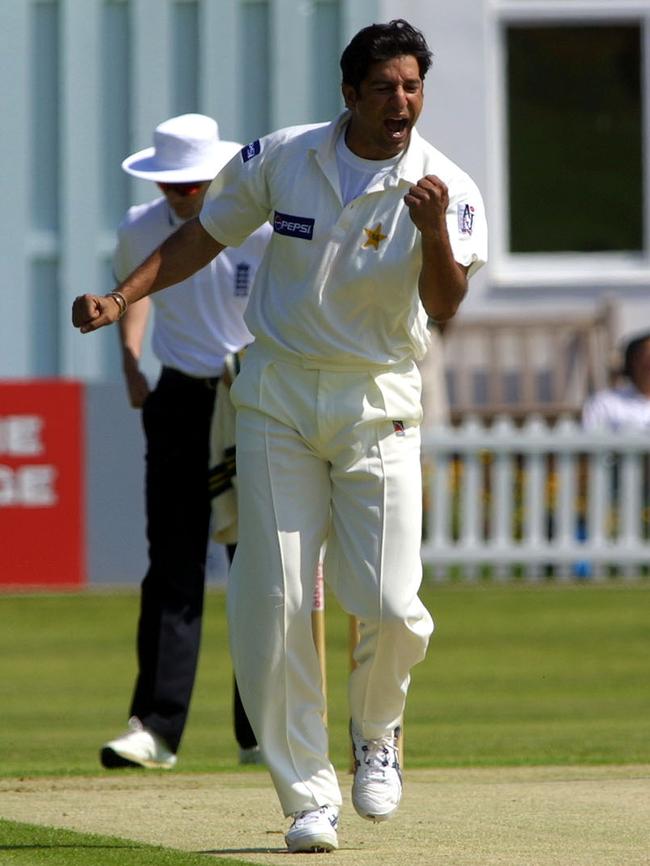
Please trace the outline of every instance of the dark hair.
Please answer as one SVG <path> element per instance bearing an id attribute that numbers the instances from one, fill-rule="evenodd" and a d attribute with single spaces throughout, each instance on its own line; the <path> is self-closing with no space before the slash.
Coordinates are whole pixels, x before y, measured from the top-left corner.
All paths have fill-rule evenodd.
<path id="1" fill-rule="evenodd" d="M 622 372 L 626 377 L 631 378 L 632 374 L 632 368 L 634 363 L 635 357 L 642 346 L 646 341 L 650 339 L 650 330 L 630 340 L 625 347 Z"/>
<path id="2" fill-rule="evenodd" d="M 420 77 L 423 81 L 431 64 L 432 56 L 423 34 L 403 19 L 395 19 L 386 24 L 372 24 L 359 31 L 343 51 L 340 62 L 343 83 L 353 86 L 358 93 L 361 82 L 365 79 L 372 64 L 377 62 L 386 61 L 398 56 L 413 55 L 418 62 Z"/>

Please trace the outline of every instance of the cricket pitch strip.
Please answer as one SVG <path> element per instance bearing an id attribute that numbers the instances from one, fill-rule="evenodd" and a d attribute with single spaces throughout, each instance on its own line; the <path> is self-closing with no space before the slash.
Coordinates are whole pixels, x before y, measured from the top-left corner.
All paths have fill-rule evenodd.
<path id="1" fill-rule="evenodd" d="M 376 825 L 358 818 L 350 803 L 351 776 L 340 774 L 344 797 L 339 834 L 339 850 L 328 855 L 308 855 L 325 859 L 328 866 L 502 866 L 646 866 L 650 861 L 650 765 L 600 766 L 406 770 L 403 804 L 393 820 Z M 288 855 L 283 838 L 289 822 L 283 817 L 267 773 L 249 769 L 237 773 L 195 774 L 121 771 L 96 777 L 73 777 L 0 779 L 0 818 L 119 837 L 206 855 L 206 863 L 227 856 L 253 864 L 293 863 L 304 855 Z"/>

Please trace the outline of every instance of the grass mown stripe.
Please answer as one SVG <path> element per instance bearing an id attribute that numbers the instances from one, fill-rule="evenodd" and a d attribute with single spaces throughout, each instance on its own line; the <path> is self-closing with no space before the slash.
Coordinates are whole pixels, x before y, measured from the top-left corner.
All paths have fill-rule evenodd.
<path id="1" fill-rule="evenodd" d="M 5 866 L 64 866 L 143 866 L 206 866 L 207 857 L 198 853 L 183 852 L 103 835 L 81 833 L 68 830 L 10 821 L 0 819 L 0 862 Z M 242 866 L 247 861 L 219 858 L 219 866 Z"/>
<path id="2" fill-rule="evenodd" d="M 633 585 L 581 583 L 566 585 L 542 582 L 537 585 L 423 585 L 422 597 L 437 623 L 426 659 L 414 668 L 406 715 L 406 767 L 426 767 L 650 763 L 650 691 L 647 687 L 650 655 L 650 580 Z M 54 595 L 0 596 L 0 704 L 2 717 L 0 777 L 102 774 L 97 755 L 102 743 L 124 731 L 135 673 L 135 635 L 139 601 L 137 590 Z M 212 590 L 207 595 L 201 659 L 189 720 L 179 755 L 179 772 L 264 772 L 258 768 L 238 768 L 232 721 L 232 673 L 228 648 L 224 592 Z M 326 603 L 330 752 L 334 765 L 345 772 L 349 762 L 347 691 L 348 622 L 329 594 Z"/>

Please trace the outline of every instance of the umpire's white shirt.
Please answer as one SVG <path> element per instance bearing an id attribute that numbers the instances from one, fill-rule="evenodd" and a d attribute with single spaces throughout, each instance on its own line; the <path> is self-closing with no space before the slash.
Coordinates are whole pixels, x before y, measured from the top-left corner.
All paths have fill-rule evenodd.
<path id="1" fill-rule="evenodd" d="M 333 123 L 288 128 L 271 134 L 243 148 L 216 177 L 207 193 L 200 219 L 207 231 L 220 242 L 235 248 L 264 221 L 270 221 L 274 230 L 246 315 L 246 323 L 257 340 L 320 365 L 354 370 L 390 366 L 424 355 L 428 343 L 427 318 L 416 290 L 421 264 L 419 234 L 402 199 L 410 187 L 427 174 L 436 174 L 447 184 L 451 198 L 446 220 L 454 257 L 473 272 L 487 259 L 487 231 L 481 194 L 467 174 L 413 131 L 408 149 L 394 170 L 345 207 L 342 202 L 336 159 L 336 140 L 350 117 L 346 111 Z"/>
<path id="2" fill-rule="evenodd" d="M 152 350 L 161 363 L 193 376 L 204 377 L 218 376 L 223 372 L 224 356 L 253 341 L 243 318 L 251 287 L 271 233 L 269 226 L 264 226 L 237 249 L 226 250 L 208 265 L 186 280 L 152 296 L 155 309 L 152 337 Z M 181 224 L 173 215 L 165 198 L 130 208 L 118 229 L 118 242 L 113 261 L 115 277 L 121 281 L 128 275 Z"/>

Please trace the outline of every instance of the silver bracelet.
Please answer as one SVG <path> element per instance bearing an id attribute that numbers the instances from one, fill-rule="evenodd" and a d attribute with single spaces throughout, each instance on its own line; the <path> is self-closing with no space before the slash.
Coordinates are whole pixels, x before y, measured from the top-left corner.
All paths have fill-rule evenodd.
<path id="1" fill-rule="evenodd" d="M 118 320 L 122 318 L 125 314 L 127 310 L 128 303 L 123 293 L 117 290 L 114 290 L 107 294 L 106 296 L 114 299 L 118 305 L 119 311 Z"/>

